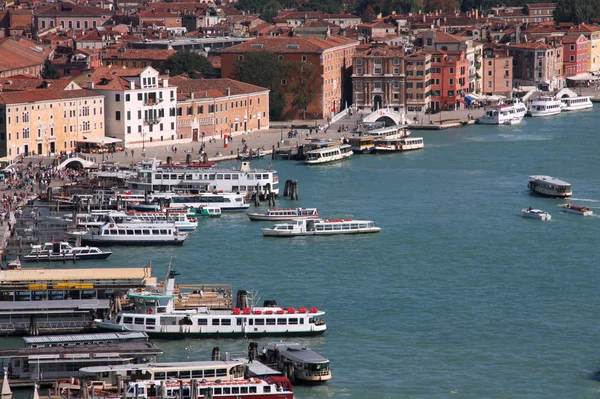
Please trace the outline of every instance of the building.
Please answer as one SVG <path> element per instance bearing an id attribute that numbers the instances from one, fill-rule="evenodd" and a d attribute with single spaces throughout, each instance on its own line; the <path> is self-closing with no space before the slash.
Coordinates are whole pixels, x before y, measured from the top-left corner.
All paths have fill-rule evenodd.
<path id="1" fill-rule="evenodd" d="M 565 81 L 563 71 L 563 51 L 562 44 L 557 41 L 551 41 L 548 43 L 540 42 L 521 43 L 508 46 L 509 55 L 513 57 L 513 82 L 516 87 L 521 86 L 534 86 L 551 90 L 557 90 L 565 87 Z"/>
<path id="2" fill-rule="evenodd" d="M 352 58 L 359 43 L 354 40 L 340 36 L 331 36 L 326 39 L 295 37 L 260 37 L 245 43 L 223 49 L 221 53 L 222 77 L 234 78 L 237 62 L 244 62 L 244 57 L 248 52 L 261 51 L 271 52 L 284 64 L 292 62 L 313 64 L 314 70 L 314 78 L 310 81 L 317 86 L 317 94 L 304 111 L 293 106 L 294 94 L 288 85 L 289 78 L 282 78 L 280 85 L 286 97 L 286 106 L 284 110 L 284 118 L 301 118 L 305 114 L 315 118 L 328 118 L 343 109 L 352 102 L 351 75 Z"/>
<path id="3" fill-rule="evenodd" d="M 468 94 L 469 80 L 469 62 L 465 57 L 464 51 L 442 52 L 444 51 L 433 51 L 431 54 L 431 78 L 433 82 L 431 88 L 432 92 L 431 97 L 431 106 L 433 111 L 444 110 L 442 111 L 459 109 L 464 102 L 464 97 Z"/>
<path id="4" fill-rule="evenodd" d="M 513 59 L 506 52 L 499 49 L 489 48 L 485 48 L 483 54 L 482 64 L 483 84 L 482 93 L 488 95 L 511 94 L 513 86 Z"/>
<path id="5" fill-rule="evenodd" d="M 588 43 L 588 70 L 592 72 L 600 71 L 600 28 L 596 25 L 588 25 L 582 23 L 575 27 L 567 33 L 572 34 L 581 34 L 587 39 Z"/>
<path id="6" fill-rule="evenodd" d="M 357 26 L 359 32 L 367 41 L 380 39 L 393 35 L 398 34 L 398 26 L 381 19 L 370 23 L 361 24 Z"/>
<path id="7" fill-rule="evenodd" d="M 564 50 L 564 71 L 565 77 L 569 77 L 588 72 L 589 60 L 589 52 L 588 41 L 584 35 L 575 33 L 577 34 L 567 34 L 562 38 L 562 42 Z"/>
<path id="8" fill-rule="evenodd" d="M 158 71 L 149 66 L 145 68 L 130 69 L 103 67 L 83 73 L 74 80 L 105 97 L 106 135 L 121 140 L 125 148 L 145 148 L 149 146 L 168 145 L 181 142 L 184 138 L 177 135 L 176 120 L 177 88 L 170 86 L 167 76 L 160 76 Z"/>
<path id="9" fill-rule="evenodd" d="M 529 23 L 527 24 L 537 23 L 554 22 L 553 13 L 557 3 L 530 3 L 522 7 L 496 7 L 492 8 L 493 16 L 496 18 L 509 22 Z"/>
<path id="10" fill-rule="evenodd" d="M 160 49 L 132 49 L 122 46 L 118 47 L 108 48 L 103 52 L 103 61 L 105 66 L 118 66 L 128 68 L 144 68 L 147 66 L 152 66 L 155 70 L 164 71 L 163 66 L 167 59 L 178 52 L 176 50 Z"/>
<path id="11" fill-rule="evenodd" d="M 396 46 L 389 46 L 377 43 L 370 46 L 357 48 L 353 61 L 353 71 L 352 78 L 354 103 L 357 108 L 363 110 L 374 110 L 389 107 L 398 112 L 404 113 L 404 104 L 405 94 L 404 85 L 405 81 L 404 68 L 404 48 Z"/>
<path id="12" fill-rule="evenodd" d="M 405 86 L 406 98 L 405 102 L 407 112 L 414 112 L 416 113 L 425 112 L 431 109 L 431 91 L 432 83 L 431 74 L 432 70 L 431 65 L 432 61 L 432 57 L 431 53 L 423 51 L 420 51 L 405 55 Z"/>
<path id="13" fill-rule="evenodd" d="M 71 29 L 91 29 L 102 26 L 111 20 L 115 12 L 97 7 L 80 5 L 67 1 L 63 2 L 53 3 L 49 6 L 34 11 L 34 16 L 35 32 L 38 33 L 50 28 Z"/>
<path id="14" fill-rule="evenodd" d="M 4 38 L 0 40 L 0 77 L 8 77 L 17 75 L 21 75 L 33 77 L 37 77 L 41 76 L 43 65 L 45 61 L 51 53 L 51 50 L 43 47 L 27 39 L 21 38 Z"/>
<path id="15" fill-rule="evenodd" d="M 269 90 L 264 88 L 230 79 L 191 79 L 184 75 L 171 78 L 171 84 L 177 86 L 177 133 L 188 141 L 196 141 L 215 136 L 220 139 L 225 135 L 234 135 L 269 128 Z"/>
<path id="16" fill-rule="evenodd" d="M 58 81 L 44 85 L 45 88 L 20 91 L 0 91 L 0 160 L 7 161 L 24 154 L 50 155 L 60 151 L 70 151 L 76 148 L 77 142 L 86 138 L 100 138 L 105 136 L 104 109 L 104 96 L 98 93 L 83 89 L 73 82 L 65 82 Z M 34 80 L 35 85 L 40 83 Z"/>

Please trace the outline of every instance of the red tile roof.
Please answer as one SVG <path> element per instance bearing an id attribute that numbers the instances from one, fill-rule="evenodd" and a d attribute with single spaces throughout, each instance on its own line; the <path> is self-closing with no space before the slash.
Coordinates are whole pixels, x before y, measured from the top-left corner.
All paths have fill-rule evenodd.
<path id="1" fill-rule="evenodd" d="M 97 7 L 78 5 L 67 1 L 55 4 L 53 4 L 40 10 L 35 11 L 35 16 L 50 17 L 100 17 L 104 15 L 109 16 L 114 15 L 114 11 L 107 10 Z"/>
<path id="2" fill-rule="evenodd" d="M 7 91 L 0 92 L 0 104 L 18 104 L 42 101 L 62 100 L 66 99 L 92 97 L 97 97 L 101 96 L 100 94 L 86 89 L 70 90 L 57 90 L 51 87 L 46 89 L 6 92 Z"/>
<path id="3" fill-rule="evenodd" d="M 220 79 L 194 79 L 184 76 L 178 76 L 170 79 L 170 83 L 177 87 L 178 96 L 178 100 L 186 100 L 191 98 L 191 93 L 194 93 L 194 98 L 205 98 L 222 97 L 227 96 L 227 89 L 229 89 L 231 95 L 240 95 L 266 91 L 269 89 L 258 86 L 226 78 Z"/>
<path id="4" fill-rule="evenodd" d="M 129 49 L 125 48 L 125 52 L 120 49 L 112 48 L 106 49 L 106 55 L 105 59 L 112 59 L 110 58 L 133 60 L 144 60 L 161 61 L 165 61 L 171 56 L 178 52 L 176 50 L 160 49 Z"/>
<path id="5" fill-rule="evenodd" d="M 110 90 L 121 91 L 130 89 L 130 82 L 124 78 L 129 77 L 136 77 L 147 68 L 98 67 L 92 70 L 85 71 L 80 75 L 72 79 L 81 86 L 86 87 L 88 82 L 94 82 L 96 90 Z M 159 78 L 167 78 L 167 76 L 162 76 Z"/>
<path id="6" fill-rule="evenodd" d="M 321 39 L 309 37 L 259 37 L 255 39 L 238 45 L 223 49 L 221 53 L 244 53 L 250 51 L 267 51 L 277 53 L 319 53 L 329 49 L 354 43 L 358 44 L 355 40 L 340 36 L 333 35 L 325 39 Z"/>
<path id="7" fill-rule="evenodd" d="M 5 38 L 0 40 L 0 71 L 8 71 L 28 67 L 37 66 L 43 64 L 50 51 L 29 41 L 16 41 L 11 38 Z"/>

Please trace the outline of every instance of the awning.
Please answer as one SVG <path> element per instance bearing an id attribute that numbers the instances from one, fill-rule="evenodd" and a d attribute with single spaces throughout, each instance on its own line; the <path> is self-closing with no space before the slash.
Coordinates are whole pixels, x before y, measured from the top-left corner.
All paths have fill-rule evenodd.
<path id="1" fill-rule="evenodd" d="M 110 144 L 122 142 L 122 140 L 110 137 L 91 138 L 87 138 L 85 136 L 83 140 L 78 140 L 78 143 L 100 144 L 104 145 L 105 144 Z"/>
<path id="2" fill-rule="evenodd" d="M 583 81 L 596 80 L 599 78 L 596 76 L 594 76 L 588 73 L 582 73 L 584 74 L 579 74 L 574 76 L 568 77 L 567 78 L 568 80 L 579 81 Z"/>

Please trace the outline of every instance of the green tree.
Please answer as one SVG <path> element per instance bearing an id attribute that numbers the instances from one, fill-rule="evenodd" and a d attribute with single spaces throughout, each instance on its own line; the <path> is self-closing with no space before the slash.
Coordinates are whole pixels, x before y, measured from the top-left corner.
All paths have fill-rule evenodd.
<path id="1" fill-rule="evenodd" d="M 285 107 L 285 97 L 280 88 L 281 79 L 284 69 L 283 63 L 277 59 L 273 53 L 266 51 L 259 51 L 246 53 L 243 60 L 236 62 L 234 75 L 235 79 L 248 83 L 268 88 L 270 90 L 269 99 L 269 106 L 270 118 L 274 120 L 280 120 L 283 115 L 283 111 Z"/>
<path id="2" fill-rule="evenodd" d="M 374 20 L 377 16 L 372 6 L 370 5 L 362 12 L 361 17 L 361 19 L 365 22 L 370 22 Z"/>
<path id="3" fill-rule="evenodd" d="M 327 14 L 333 14 L 340 13 L 344 6 L 342 0 L 309 0 L 300 7 L 300 11 L 320 11 Z"/>
<path id="4" fill-rule="evenodd" d="M 600 3 L 596 0 L 559 0 L 556 8 L 554 12 L 554 18 L 556 22 L 572 22 L 576 24 L 581 23 L 589 23 L 591 19 L 600 17 Z"/>
<path id="5" fill-rule="evenodd" d="M 285 75 L 288 79 L 290 91 L 293 95 L 292 106 L 302 109 L 303 115 L 303 119 L 306 119 L 306 109 L 314 100 L 319 92 L 319 88 L 316 83 L 317 78 L 317 74 L 315 66 L 309 63 L 295 62 L 289 62 L 285 64 Z"/>
<path id="6" fill-rule="evenodd" d="M 249 13 L 258 14 L 260 18 L 268 22 L 272 22 L 273 17 L 277 16 L 278 11 L 282 8 L 281 2 L 276 0 L 240 0 L 235 4 L 236 9 L 249 12 Z M 292 3 L 286 0 L 286 4 L 290 4 Z"/>
<path id="7" fill-rule="evenodd" d="M 45 79 L 59 79 L 60 77 L 58 70 L 51 61 L 52 60 L 46 59 L 44 62 L 43 68 L 41 74 L 42 78 Z"/>
<path id="8" fill-rule="evenodd" d="M 425 0 L 424 9 L 427 12 L 434 12 L 437 10 L 441 10 L 444 12 L 448 12 L 453 11 L 459 9 L 459 0 Z"/>
<path id="9" fill-rule="evenodd" d="M 179 51 L 168 58 L 164 65 L 164 69 L 169 71 L 170 76 L 175 76 L 186 73 L 190 77 L 194 77 L 195 74 L 199 74 L 212 73 L 214 70 L 209 60 L 205 57 L 197 53 L 185 49 Z"/>

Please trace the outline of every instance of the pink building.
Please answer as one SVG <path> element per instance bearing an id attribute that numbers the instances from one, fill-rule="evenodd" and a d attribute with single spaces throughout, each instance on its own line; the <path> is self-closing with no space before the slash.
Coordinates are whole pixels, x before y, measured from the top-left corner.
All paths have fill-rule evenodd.
<path id="1" fill-rule="evenodd" d="M 564 72 L 566 77 L 569 77 L 588 72 L 588 64 L 589 58 L 588 45 L 588 41 L 584 35 L 580 34 L 568 34 L 563 37 L 562 43 L 564 50 Z"/>

